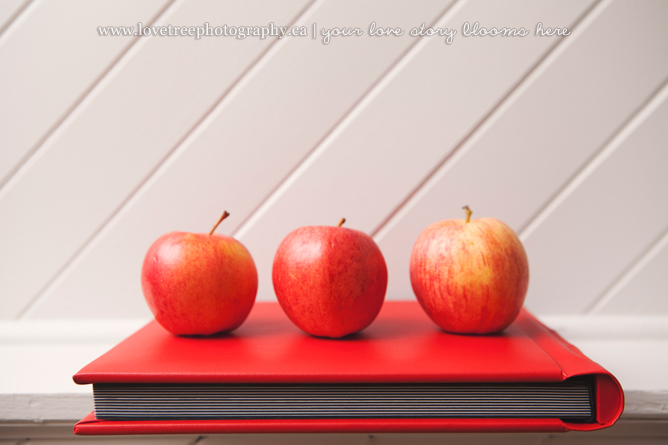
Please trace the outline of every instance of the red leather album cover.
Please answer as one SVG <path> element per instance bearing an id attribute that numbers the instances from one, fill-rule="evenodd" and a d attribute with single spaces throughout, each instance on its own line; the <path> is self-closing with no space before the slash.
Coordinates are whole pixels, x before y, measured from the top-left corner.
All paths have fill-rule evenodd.
<path id="1" fill-rule="evenodd" d="M 257 303 L 245 323 L 234 332 L 206 337 L 175 337 L 153 321 L 78 372 L 73 379 L 78 384 L 409 384 L 446 383 L 458 384 L 560 382 L 583 375 L 592 382 L 593 421 L 589 422 L 571 422 L 556 418 L 411 418 L 261 419 L 115 420 L 97 419 L 93 412 L 75 426 L 75 433 L 84 435 L 109 434 L 324 432 L 427 432 L 450 431 L 548 431 L 593 430 L 611 426 L 621 415 L 623 408 L 623 390 L 614 377 L 524 310 L 513 324 L 500 334 L 482 336 L 448 334 L 439 329 L 426 315 L 417 302 L 386 302 L 374 323 L 360 333 L 338 340 L 312 337 L 295 328 L 276 303 Z"/>

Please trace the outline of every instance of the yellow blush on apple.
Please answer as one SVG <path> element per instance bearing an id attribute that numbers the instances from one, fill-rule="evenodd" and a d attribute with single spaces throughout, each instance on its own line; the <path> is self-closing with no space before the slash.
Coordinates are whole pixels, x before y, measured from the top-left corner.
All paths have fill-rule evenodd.
<path id="1" fill-rule="evenodd" d="M 511 228 L 501 221 L 491 218 L 470 219 L 471 212 L 466 206 L 467 220 L 449 220 L 437 222 L 427 227 L 419 236 L 413 248 L 410 261 L 410 277 L 414 292 L 423 309 L 436 324 L 447 332 L 470 334 L 487 334 L 501 331 L 511 324 L 520 312 L 528 289 L 529 271 L 527 256 L 520 240 Z"/>

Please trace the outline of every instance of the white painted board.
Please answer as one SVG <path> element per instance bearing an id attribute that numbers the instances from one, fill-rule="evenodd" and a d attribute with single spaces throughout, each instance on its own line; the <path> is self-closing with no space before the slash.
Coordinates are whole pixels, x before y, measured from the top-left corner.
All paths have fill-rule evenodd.
<path id="1" fill-rule="evenodd" d="M 0 0 L 0 35 L 1 35 L 29 2 L 31 0 Z"/>
<path id="2" fill-rule="evenodd" d="M 668 314 L 668 233 L 663 235 L 661 239 L 623 276 L 623 282 L 615 283 L 620 286 L 613 290 L 608 300 L 597 312 L 609 314 Z"/>
<path id="3" fill-rule="evenodd" d="M 11 32 L 0 39 L 0 153 L 0 185 L 6 182 L 7 178 L 36 147 L 44 137 L 67 113 L 82 96 L 113 64 L 116 58 L 135 41 L 135 37 L 99 37 L 97 27 L 105 25 L 122 25 L 133 26 L 138 22 L 148 23 L 166 6 L 167 0 L 151 0 L 138 2 L 130 0 L 113 1 L 87 0 L 60 0 L 56 1 L 36 1 L 22 12 L 20 22 L 12 26 Z M 0 24 L 4 12 L 0 10 Z"/>
<path id="4" fill-rule="evenodd" d="M 281 240 L 291 231 L 301 226 L 316 225 L 335 225 L 341 217 L 347 218 L 346 227 L 372 233 L 439 162 L 446 157 L 557 41 L 539 38 L 503 39 L 465 38 L 458 36 L 450 47 L 441 38 L 427 40 L 406 58 L 352 114 L 320 145 L 316 151 L 238 234 L 254 255 L 261 277 L 267 277 L 260 284 L 259 299 L 275 299 L 270 279 L 273 256 Z M 457 29 L 465 21 L 520 27 L 540 21 L 570 26 L 589 6 L 582 2 L 521 2 L 503 3 L 470 1 L 452 9 L 438 26 Z M 396 278 L 397 270 L 389 269 L 390 286 Z"/>
<path id="5" fill-rule="evenodd" d="M 653 2 L 636 3 L 616 2 L 609 6 L 599 5 L 506 102 L 425 184 L 378 233 L 376 238 L 386 257 L 390 274 L 388 299 L 413 298 L 409 275 L 409 260 L 412 247 L 419 234 L 430 224 L 439 220 L 464 218 L 462 206 L 469 205 L 474 211 L 473 217 L 492 217 L 503 220 L 519 233 L 585 163 L 596 153 L 624 122 L 648 100 L 668 75 L 668 52 L 663 51 L 668 35 L 668 29 L 659 25 L 662 15 L 668 14 L 668 4 Z M 531 284 L 529 301 L 544 298 L 539 294 L 533 294 Z M 616 32 L 623 24 L 630 32 L 622 35 Z M 530 269 L 537 259 L 529 256 Z"/>
<path id="6" fill-rule="evenodd" d="M 536 313 L 577 313 L 586 311 L 619 277 L 653 245 L 668 226 L 668 205 L 648 205 L 648 203 L 668 203 L 668 89 L 668 85 L 648 106 L 594 161 L 596 168 L 590 166 L 580 175 L 577 187 L 565 190 L 554 207 L 549 209 L 535 228 L 525 236 L 524 243 L 531 262 L 531 274 L 527 306 Z"/>
<path id="7" fill-rule="evenodd" d="M 140 40 L 86 98 L 79 109 L 60 127 L 28 169 L 8 190 L 0 190 L 0 250 L 11 253 L 0 258 L 0 318 L 12 318 L 21 312 L 105 223 L 167 155 L 274 40 L 223 38 L 155 37 Z M 296 18 L 307 4 L 306 0 L 292 0 L 279 3 L 260 1 L 228 1 L 222 2 L 194 0 L 177 3 L 160 18 L 160 24 L 200 24 L 222 17 L 229 23 L 288 23 Z"/>
<path id="8" fill-rule="evenodd" d="M 232 234 L 288 174 L 320 141 L 415 40 L 408 38 L 373 38 L 362 37 L 336 40 L 325 46 L 318 40 L 298 38 L 281 41 L 222 103 L 192 137 L 188 139 L 104 231 L 29 311 L 29 317 L 71 317 L 130 316 L 148 313 L 141 293 L 139 276 L 144 255 L 151 243 L 161 234 L 176 230 L 206 233 L 225 208 L 232 214 L 217 230 L 221 233 Z M 304 19 L 304 23 L 317 23 L 319 28 L 330 28 L 344 24 L 365 27 L 375 20 L 379 24 L 407 27 L 417 22 L 435 20 L 452 2 L 439 0 L 416 3 L 373 1 L 361 3 L 354 1 L 325 2 Z M 269 278 L 265 269 L 258 279 L 266 286 Z"/>

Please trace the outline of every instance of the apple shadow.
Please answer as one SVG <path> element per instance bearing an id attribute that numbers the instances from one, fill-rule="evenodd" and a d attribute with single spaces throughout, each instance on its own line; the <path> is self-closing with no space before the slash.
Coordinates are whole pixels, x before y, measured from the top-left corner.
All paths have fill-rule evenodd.
<path id="1" fill-rule="evenodd" d="M 503 331 L 499 332 L 483 334 L 481 333 L 462 333 L 450 332 L 445 330 L 441 328 L 438 328 L 438 331 L 450 335 L 468 337 L 508 337 L 507 333 Z"/>
<path id="2" fill-rule="evenodd" d="M 346 336 L 335 338 L 323 336 L 319 336 L 306 333 L 303 333 L 305 336 L 317 339 L 322 340 L 337 342 L 351 342 L 368 340 L 372 338 L 371 336 L 362 331 L 363 332 L 358 332 L 346 335 Z"/>
<path id="3" fill-rule="evenodd" d="M 207 335 L 178 335 L 178 337 L 189 339 L 195 339 L 199 341 L 206 340 L 227 339 L 238 338 L 239 336 L 233 332 L 220 332 L 215 334 Z"/>

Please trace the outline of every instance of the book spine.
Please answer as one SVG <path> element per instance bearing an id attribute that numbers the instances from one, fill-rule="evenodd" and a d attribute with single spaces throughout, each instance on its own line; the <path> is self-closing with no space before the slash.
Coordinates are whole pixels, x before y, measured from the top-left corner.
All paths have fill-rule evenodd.
<path id="1" fill-rule="evenodd" d="M 594 395 L 596 418 L 597 424 L 584 424 L 566 423 L 569 429 L 582 431 L 612 426 L 620 417 L 624 408 L 624 394 L 620 383 L 611 373 L 584 355 L 581 351 L 544 325 L 532 315 L 526 311 L 526 322 L 520 326 L 538 346 L 550 356 L 561 369 L 564 380 L 572 377 L 589 376 L 594 380 Z"/>

